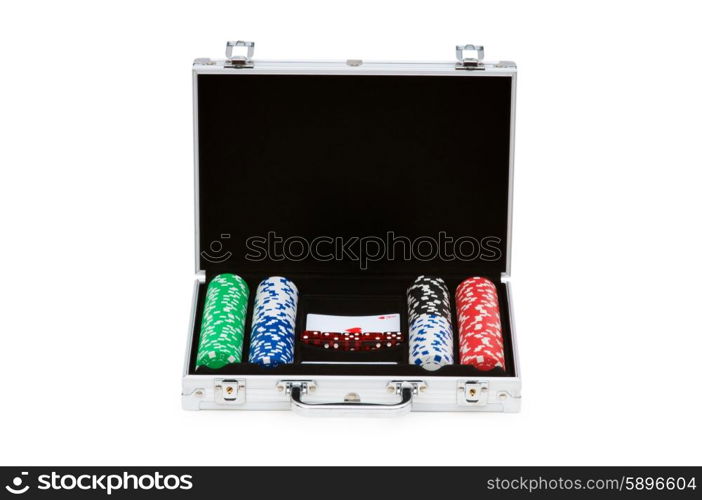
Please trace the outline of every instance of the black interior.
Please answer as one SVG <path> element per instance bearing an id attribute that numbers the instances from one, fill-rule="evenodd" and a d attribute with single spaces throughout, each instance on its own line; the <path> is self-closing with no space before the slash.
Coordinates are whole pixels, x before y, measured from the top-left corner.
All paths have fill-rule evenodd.
<path id="1" fill-rule="evenodd" d="M 233 375 L 237 374 L 332 375 L 473 376 L 514 376 L 514 363 L 506 288 L 496 276 L 490 276 L 497 287 L 499 297 L 506 366 L 505 370 L 480 371 L 471 367 L 454 364 L 431 372 L 407 363 L 409 353 L 407 343 L 391 352 L 390 359 L 386 351 L 337 353 L 335 361 L 382 361 L 393 359 L 399 361 L 398 365 L 302 364 L 302 360 L 313 360 L 318 359 L 308 346 L 304 346 L 298 341 L 295 348 L 295 363 L 271 369 L 248 363 L 233 364 L 214 371 L 205 367 L 194 369 L 203 307 L 207 283 L 202 284 L 199 289 L 189 373 Z M 297 339 L 304 329 L 307 313 L 350 315 L 368 315 L 401 312 L 403 332 L 407 332 L 407 310 L 405 292 L 416 276 L 399 275 L 370 277 L 294 274 L 286 276 L 296 284 L 300 292 L 296 331 Z M 246 280 L 251 290 L 246 324 L 250 327 L 255 289 L 258 283 L 269 274 L 239 274 Z M 451 293 L 466 276 L 443 276 Z M 244 345 L 243 359 L 248 360 L 249 329 L 247 329 Z M 454 359 L 458 359 L 458 335 L 454 330 Z M 454 297 L 451 297 L 453 314 L 453 324 L 456 325 Z M 325 351 L 325 359 L 329 360 L 329 352 Z M 387 310 L 396 304 L 397 308 Z"/>
<path id="2" fill-rule="evenodd" d="M 214 371 L 194 366 L 206 283 L 199 287 L 190 373 L 311 375 L 320 374 L 355 375 L 514 376 L 511 334 L 505 287 L 498 278 L 506 270 L 508 217 L 511 78 L 507 76 L 473 76 L 467 71 L 458 76 L 396 76 L 254 75 L 232 69 L 232 74 L 199 75 L 197 85 L 199 171 L 198 176 L 200 268 L 206 270 L 208 279 L 224 271 L 239 274 L 250 284 L 249 325 L 256 285 L 267 276 L 278 275 L 293 279 L 300 292 L 296 333 L 303 331 L 307 313 L 362 315 L 401 312 L 403 331 L 407 332 L 406 288 L 420 273 L 442 276 L 452 292 L 464 278 L 476 275 L 490 277 L 499 289 L 507 369 L 482 372 L 460 365 L 447 366 L 433 373 L 408 364 L 407 344 L 387 353 L 335 353 L 339 361 L 397 360 L 398 365 L 301 365 L 301 361 L 318 359 L 316 348 L 296 344 L 296 363 L 271 370 L 244 363 Z M 297 258 L 251 257 L 250 237 L 265 238 L 272 232 L 281 239 L 311 241 L 321 236 L 352 241 L 354 237 L 387 240 L 389 232 L 415 243 L 424 237 L 436 240 L 439 234 L 469 241 L 461 258 L 435 254 L 403 254 L 405 247 L 400 244 L 398 254 L 365 261 L 343 253 L 325 261 L 311 256 Z M 474 243 L 490 240 L 489 248 Z M 247 360 L 248 330 L 244 355 Z"/>

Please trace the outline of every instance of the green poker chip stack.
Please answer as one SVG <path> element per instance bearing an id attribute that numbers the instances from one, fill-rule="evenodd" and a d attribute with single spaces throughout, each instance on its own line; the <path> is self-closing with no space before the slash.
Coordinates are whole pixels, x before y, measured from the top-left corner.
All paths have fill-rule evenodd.
<path id="1" fill-rule="evenodd" d="M 239 276 L 232 274 L 221 274 L 214 277 L 208 285 L 203 312 L 197 356 L 196 366 L 205 366 L 212 369 L 218 369 L 228 364 L 241 363 L 244 338 L 246 314 L 249 292 L 246 282 Z"/>

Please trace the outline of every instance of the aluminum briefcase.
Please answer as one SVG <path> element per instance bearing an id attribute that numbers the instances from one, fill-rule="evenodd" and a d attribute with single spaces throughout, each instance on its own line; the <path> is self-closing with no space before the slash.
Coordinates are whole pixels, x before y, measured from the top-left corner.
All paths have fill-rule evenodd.
<path id="1" fill-rule="evenodd" d="M 196 270 L 182 384 L 183 409 L 292 410 L 307 414 L 398 414 L 408 411 L 517 412 L 521 402 L 521 383 L 510 288 L 510 264 L 515 116 L 516 65 L 511 62 L 485 62 L 482 46 L 457 45 L 455 62 L 263 61 L 253 58 L 253 42 L 228 42 L 225 60 L 197 59 L 193 66 Z M 439 276 L 449 285 L 454 329 L 456 325 L 454 291 L 464 278 L 481 275 L 496 285 L 502 334 L 504 365 L 487 371 L 458 362 L 459 334 L 454 330 L 453 363 L 432 371 L 410 363 L 407 342 L 378 350 L 337 352 L 301 343 L 310 313 L 344 316 L 399 314 L 402 332 L 408 332 L 407 287 L 419 275 Z M 242 361 L 214 369 L 196 365 L 206 291 L 213 276 L 232 272 L 245 280 L 250 290 Z M 267 276 L 283 276 L 295 282 L 298 292 L 294 362 L 269 368 L 248 362 L 252 306 L 257 284 Z"/>

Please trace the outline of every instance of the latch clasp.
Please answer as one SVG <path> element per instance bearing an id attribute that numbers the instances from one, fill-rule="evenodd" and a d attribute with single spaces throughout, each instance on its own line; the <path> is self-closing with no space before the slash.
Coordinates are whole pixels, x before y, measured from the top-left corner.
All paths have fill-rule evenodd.
<path id="1" fill-rule="evenodd" d="M 230 405 L 235 404 L 243 404 L 245 401 L 245 385 L 242 381 L 231 379 L 215 379 L 214 396 L 215 402 L 219 404 L 226 404 Z"/>
<path id="2" fill-rule="evenodd" d="M 479 381 L 468 381 L 462 384 L 459 381 L 458 388 L 458 393 L 457 397 L 459 405 L 468 406 L 483 406 L 487 404 L 489 392 L 488 389 L 488 383 Z"/>

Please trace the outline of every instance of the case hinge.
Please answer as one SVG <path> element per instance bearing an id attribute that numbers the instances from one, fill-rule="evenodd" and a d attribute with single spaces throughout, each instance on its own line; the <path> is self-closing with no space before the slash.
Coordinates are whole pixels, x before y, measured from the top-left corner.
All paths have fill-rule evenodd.
<path id="1" fill-rule="evenodd" d="M 465 44 L 467 45 L 456 45 L 456 59 L 457 57 L 456 69 L 463 70 L 483 70 L 484 68 L 483 62 L 484 56 L 484 47 L 481 45 Z M 475 52 L 475 57 L 464 57 L 464 51 L 471 51 Z"/>
<path id="2" fill-rule="evenodd" d="M 253 56 L 255 43 L 250 41 L 228 41 L 226 47 L 226 55 L 225 66 L 235 68 L 253 68 Z M 235 54 L 233 49 L 236 47 L 246 47 L 246 54 L 239 53 Z"/>

